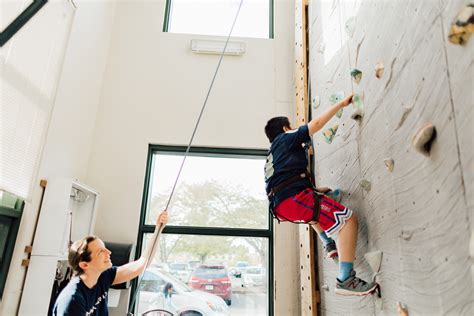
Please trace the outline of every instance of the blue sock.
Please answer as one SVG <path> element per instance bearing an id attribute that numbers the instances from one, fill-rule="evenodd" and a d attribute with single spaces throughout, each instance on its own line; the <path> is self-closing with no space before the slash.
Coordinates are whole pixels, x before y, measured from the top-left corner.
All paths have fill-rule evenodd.
<path id="1" fill-rule="evenodd" d="M 341 191 L 340 189 L 336 189 L 331 191 L 327 193 L 326 192 L 326 196 L 334 200 L 339 203 L 341 199 Z"/>
<path id="2" fill-rule="evenodd" d="M 340 262 L 339 265 L 339 273 L 338 277 L 339 281 L 343 282 L 347 280 L 350 276 L 351 272 L 353 269 L 353 262 Z"/>
<path id="3" fill-rule="evenodd" d="M 324 231 L 318 234 L 320 239 L 322 242 L 324 246 L 328 246 L 327 245 L 334 242 L 334 240 L 326 235 L 326 234 Z"/>

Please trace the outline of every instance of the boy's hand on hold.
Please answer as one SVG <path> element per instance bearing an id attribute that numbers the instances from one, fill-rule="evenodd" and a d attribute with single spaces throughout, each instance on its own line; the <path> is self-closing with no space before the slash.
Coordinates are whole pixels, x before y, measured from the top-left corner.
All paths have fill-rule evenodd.
<path id="1" fill-rule="evenodd" d="M 168 221 L 168 212 L 166 211 L 162 211 L 158 217 L 157 220 L 156 226 L 159 226 L 161 224 L 166 225 Z"/>
<path id="2" fill-rule="evenodd" d="M 352 99 L 354 95 L 354 93 L 351 93 L 350 95 L 345 98 L 341 101 L 341 108 L 344 107 L 345 107 L 352 103 Z"/>

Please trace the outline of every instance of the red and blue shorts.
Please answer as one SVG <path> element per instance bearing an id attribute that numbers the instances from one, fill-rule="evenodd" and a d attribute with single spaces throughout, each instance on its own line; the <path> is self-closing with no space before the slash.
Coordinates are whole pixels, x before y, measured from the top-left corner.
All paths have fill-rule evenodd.
<path id="1" fill-rule="evenodd" d="M 275 214 L 279 220 L 283 221 L 302 222 L 306 223 L 317 222 L 326 233 L 328 235 L 336 235 L 345 223 L 352 215 L 352 210 L 325 196 L 319 196 L 320 204 L 320 210 L 319 214 L 315 214 L 315 204 L 314 191 L 308 188 L 291 197 L 288 198 L 279 203 L 274 210 Z"/>

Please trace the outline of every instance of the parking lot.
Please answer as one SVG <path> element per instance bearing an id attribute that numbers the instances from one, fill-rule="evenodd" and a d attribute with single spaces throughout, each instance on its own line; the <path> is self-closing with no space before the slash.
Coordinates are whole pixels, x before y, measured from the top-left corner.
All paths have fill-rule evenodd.
<path id="1" fill-rule="evenodd" d="M 266 293 L 263 293 L 263 289 L 247 289 L 243 288 L 240 290 L 234 290 L 233 295 L 232 304 L 229 308 L 230 314 L 232 316 L 245 316 L 252 315 L 259 316 L 268 315 L 267 309 L 268 307 L 268 302 Z"/>

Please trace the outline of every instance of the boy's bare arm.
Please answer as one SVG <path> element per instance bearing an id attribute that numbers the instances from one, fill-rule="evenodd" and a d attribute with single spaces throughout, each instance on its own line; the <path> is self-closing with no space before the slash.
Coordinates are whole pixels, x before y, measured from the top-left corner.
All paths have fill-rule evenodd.
<path id="1" fill-rule="evenodd" d="M 333 190 L 332 189 L 328 187 L 316 187 L 316 191 L 320 193 L 323 193 L 324 194 L 329 192 Z"/>
<path id="2" fill-rule="evenodd" d="M 312 135 L 324 127 L 324 126 L 341 108 L 345 107 L 351 103 L 352 102 L 352 98 L 354 94 L 350 94 L 350 95 L 339 102 L 333 105 L 328 109 L 320 115 L 311 120 L 308 124 L 309 134 Z"/>

